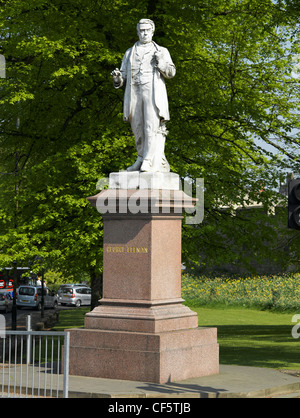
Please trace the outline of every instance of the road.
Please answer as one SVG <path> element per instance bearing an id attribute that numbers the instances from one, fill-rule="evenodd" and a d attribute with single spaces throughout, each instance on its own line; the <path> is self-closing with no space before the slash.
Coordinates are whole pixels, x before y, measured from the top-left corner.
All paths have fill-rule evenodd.
<path id="1" fill-rule="evenodd" d="M 26 319 L 28 315 L 40 316 L 42 314 L 35 309 L 28 308 L 26 307 L 21 309 L 17 309 L 17 326 L 18 326 L 22 324 L 26 325 Z M 12 314 L 11 312 L 5 313 L 4 312 L 0 310 L 0 313 L 2 321 L 0 321 L 0 329 L 3 329 L 3 319 L 4 317 L 5 324 L 5 328 L 7 329 L 11 329 L 12 318 Z M 49 313 L 53 313 L 56 311 L 67 310 L 74 309 L 74 306 L 64 306 L 58 305 L 57 309 L 56 310 L 52 309 L 45 309 L 45 316 Z"/>

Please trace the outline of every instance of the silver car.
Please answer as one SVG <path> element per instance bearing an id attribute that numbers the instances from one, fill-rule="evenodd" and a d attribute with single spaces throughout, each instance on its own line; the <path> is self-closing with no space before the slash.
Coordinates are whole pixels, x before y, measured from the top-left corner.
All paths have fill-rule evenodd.
<path id="1" fill-rule="evenodd" d="M 59 288 L 57 292 L 58 301 L 60 304 L 63 300 L 62 295 L 64 290 L 67 289 L 75 287 L 90 287 L 84 284 L 82 284 L 76 283 L 78 284 L 70 283 L 68 284 L 62 284 Z"/>
<path id="2" fill-rule="evenodd" d="M 0 310 L 5 312 L 6 313 L 10 310 L 11 312 L 12 308 L 13 300 L 10 294 L 6 292 L 1 292 L 0 295 Z"/>
<path id="3" fill-rule="evenodd" d="M 17 296 L 16 303 L 18 308 L 27 307 L 36 308 L 37 310 L 41 310 L 42 304 L 42 286 L 37 286 L 21 285 L 17 290 Z M 57 296 L 46 287 L 44 287 L 44 308 L 57 308 Z"/>
<path id="4" fill-rule="evenodd" d="M 67 286 L 69 287 L 64 287 L 59 295 L 58 302 L 62 304 L 63 305 L 68 305 L 66 304 L 74 305 L 77 307 L 79 307 L 83 305 L 91 305 L 91 290 L 89 287 L 85 286 L 80 287 L 78 286 Z"/>

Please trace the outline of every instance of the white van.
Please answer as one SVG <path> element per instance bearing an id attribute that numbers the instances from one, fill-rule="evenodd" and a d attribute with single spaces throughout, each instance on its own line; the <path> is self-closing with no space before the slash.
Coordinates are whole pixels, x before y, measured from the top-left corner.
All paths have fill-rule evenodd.
<path id="1" fill-rule="evenodd" d="M 41 310 L 42 290 L 42 286 L 37 286 L 21 285 L 17 290 L 17 295 L 16 304 L 18 308 L 27 307 L 36 308 L 37 310 Z M 44 287 L 44 308 L 57 308 L 57 296 L 46 287 Z"/>

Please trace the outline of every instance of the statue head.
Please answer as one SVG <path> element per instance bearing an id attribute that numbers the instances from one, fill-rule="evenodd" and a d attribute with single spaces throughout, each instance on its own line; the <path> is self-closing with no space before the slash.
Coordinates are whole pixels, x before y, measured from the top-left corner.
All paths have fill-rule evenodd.
<path id="1" fill-rule="evenodd" d="M 142 19 L 138 22 L 137 27 L 137 33 L 139 37 L 139 41 L 144 44 L 152 41 L 152 39 L 155 29 L 155 25 L 153 21 L 149 19 Z"/>

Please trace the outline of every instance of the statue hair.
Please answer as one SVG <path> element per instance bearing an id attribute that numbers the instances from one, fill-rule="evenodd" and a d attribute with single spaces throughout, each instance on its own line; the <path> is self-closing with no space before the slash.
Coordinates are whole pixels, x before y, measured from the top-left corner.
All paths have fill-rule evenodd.
<path id="1" fill-rule="evenodd" d="M 138 22 L 137 27 L 137 31 L 139 31 L 139 28 L 140 24 L 150 24 L 152 27 L 154 33 L 155 29 L 155 25 L 153 21 L 149 19 L 142 19 Z"/>

